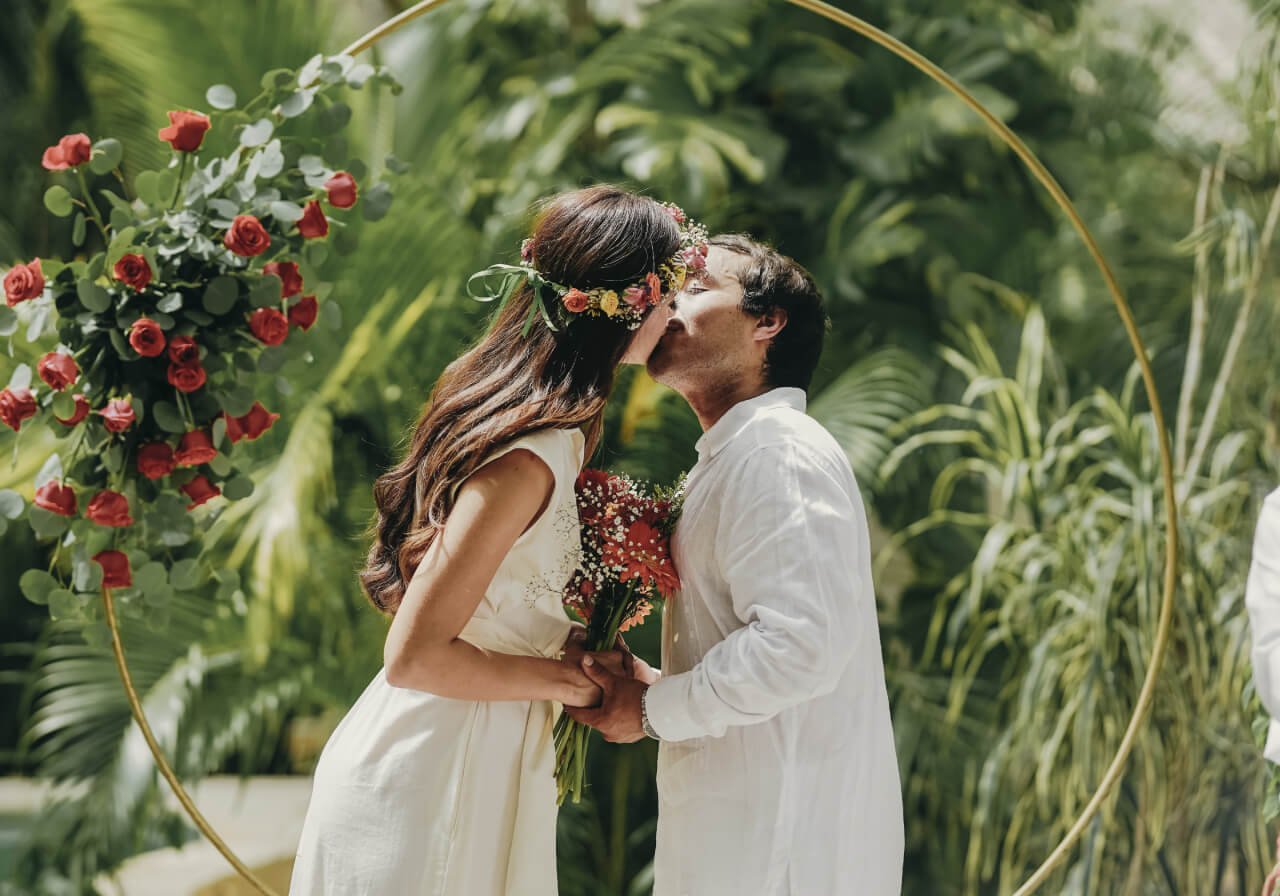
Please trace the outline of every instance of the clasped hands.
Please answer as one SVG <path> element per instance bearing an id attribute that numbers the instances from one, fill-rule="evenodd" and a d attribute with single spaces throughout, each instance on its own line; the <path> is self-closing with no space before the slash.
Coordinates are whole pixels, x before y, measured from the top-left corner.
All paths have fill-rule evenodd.
<path id="1" fill-rule="evenodd" d="M 598 730 L 607 742 L 628 743 L 644 738 L 641 713 L 641 698 L 648 686 L 657 680 L 658 674 L 642 659 L 632 654 L 620 635 L 615 650 L 594 652 L 584 650 L 585 631 L 576 627 L 566 642 L 562 662 L 577 669 L 580 678 L 575 680 L 574 696 L 581 698 L 565 704 L 565 713 L 575 720 Z"/>

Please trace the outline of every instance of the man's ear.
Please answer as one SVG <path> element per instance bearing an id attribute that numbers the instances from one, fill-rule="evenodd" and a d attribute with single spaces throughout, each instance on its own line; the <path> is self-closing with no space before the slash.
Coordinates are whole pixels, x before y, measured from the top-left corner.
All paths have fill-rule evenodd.
<path id="1" fill-rule="evenodd" d="M 776 306 L 763 313 L 758 320 L 753 335 L 754 342 L 771 341 L 785 326 L 787 322 L 787 314 L 785 310 Z"/>

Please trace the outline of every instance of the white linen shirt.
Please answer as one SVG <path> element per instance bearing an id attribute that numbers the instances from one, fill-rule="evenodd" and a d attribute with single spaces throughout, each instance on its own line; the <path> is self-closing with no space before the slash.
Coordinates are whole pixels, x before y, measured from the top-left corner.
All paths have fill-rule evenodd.
<path id="1" fill-rule="evenodd" d="M 865 512 L 848 460 L 835 439 L 805 412 L 805 392 L 781 387 L 733 406 L 697 443 L 699 459 L 689 475 L 684 512 L 672 540 L 683 589 L 667 602 L 663 621 L 662 678 L 648 690 L 646 710 L 660 740 L 657 778 L 659 805 L 653 896 L 899 896 L 904 846 L 902 797 L 882 661 Z"/>
<path id="2" fill-rule="evenodd" d="M 1261 702 L 1272 717 L 1264 750 L 1264 757 L 1274 763 L 1280 763 L 1280 709 L 1280 488 L 1267 495 L 1257 524 L 1251 565 L 1246 588 L 1246 605 L 1250 620 L 1254 682 Z"/>

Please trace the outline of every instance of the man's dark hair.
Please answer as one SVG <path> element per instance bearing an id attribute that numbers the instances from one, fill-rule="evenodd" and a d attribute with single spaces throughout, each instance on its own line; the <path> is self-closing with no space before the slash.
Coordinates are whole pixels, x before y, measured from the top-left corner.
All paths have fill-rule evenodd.
<path id="1" fill-rule="evenodd" d="M 795 261 L 772 248 L 743 234 L 722 234 L 710 239 L 709 243 L 743 257 L 740 280 L 744 292 L 741 308 L 746 314 L 763 314 L 773 308 L 781 308 L 787 315 L 786 325 L 774 338 L 766 353 L 764 373 L 768 384 L 775 387 L 796 387 L 807 390 L 811 382 L 830 323 L 822 298 L 810 274 Z"/>

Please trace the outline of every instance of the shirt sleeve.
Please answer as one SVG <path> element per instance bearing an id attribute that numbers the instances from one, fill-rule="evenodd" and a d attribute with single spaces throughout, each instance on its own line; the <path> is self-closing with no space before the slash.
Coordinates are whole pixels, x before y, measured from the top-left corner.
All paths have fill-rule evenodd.
<path id="1" fill-rule="evenodd" d="M 647 705 L 650 723 L 661 739 L 677 741 L 724 734 L 728 727 L 760 723 L 788 708 L 834 690 L 851 656 L 865 640 L 859 630 L 858 597 L 871 594 L 868 568 L 860 568 L 856 558 L 869 558 L 867 523 L 850 471 L 833 469 L 833 462 L 801 444 L 763 445 L 746 458 L 727 488 L 714 550 L 742 626 L 711 648 L 691 671 L 661 677 L 649 690 Z"/>
<path id="2" fill-rule="evenodd" d="M 1264 503 L 1255 534 L 1252 559 L 1246 590 L 1246 605 L 1251 627 L 1253 672 L 1256 688 L 1262 703 L 1273 718 L 1280 718 L 1280 489 L 1271 494 Z"/>

